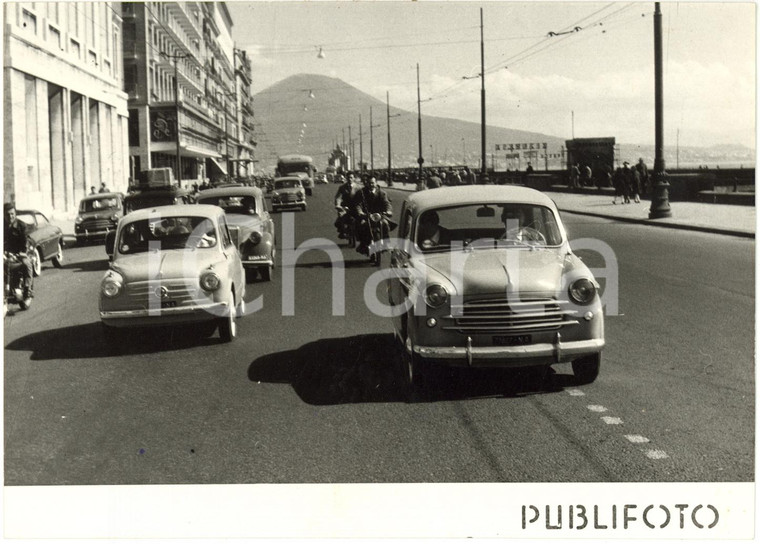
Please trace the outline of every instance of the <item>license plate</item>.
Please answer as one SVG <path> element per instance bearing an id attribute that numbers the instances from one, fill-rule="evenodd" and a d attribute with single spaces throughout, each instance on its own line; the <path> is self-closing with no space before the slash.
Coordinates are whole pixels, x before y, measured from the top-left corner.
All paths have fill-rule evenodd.
<path id="1" fill-rule="evenodd" d="M 173 308 L 177 306 L 177 301 L 167 300 L 169 301 L 161 301 L 161 308 Z"/>
<path id="2" fill-rule="evenodd" d="M 530 344 L 532 339 L 531 335 L 514 335 L 510 336 L 493 336 L 493 344 L 497 346 L 518 346 Z"/>

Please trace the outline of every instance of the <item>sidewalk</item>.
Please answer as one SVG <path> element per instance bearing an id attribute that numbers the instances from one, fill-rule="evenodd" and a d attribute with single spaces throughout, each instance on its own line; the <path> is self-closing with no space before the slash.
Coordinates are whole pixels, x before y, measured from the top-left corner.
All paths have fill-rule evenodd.
<path id="1" fill-rule="evenodd" d="M 611 196 L 567 193 L 561 192 L 545 192 L 563 213 L 571 213 L 655 226 L 755 238 L 756 227 L 756 211 L 754 206 L 700 203 L 696 202 L 670 202 L 672 216 L 668 218 L 649 220 L 650 201 L 646 200 L 637 203 L 613 205 Z M 404 191 L 415 191 L 415 186 L 411 184 L 396 184 L 391 188 Z M 381 187 L 386 187 L 386 182 L 380 182 Z"/>

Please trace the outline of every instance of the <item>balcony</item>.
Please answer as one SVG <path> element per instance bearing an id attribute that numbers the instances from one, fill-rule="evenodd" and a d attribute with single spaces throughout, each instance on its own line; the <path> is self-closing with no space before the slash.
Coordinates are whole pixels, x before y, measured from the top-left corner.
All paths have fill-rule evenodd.
<path id="1" fill-rule="evenodd" d="M 192 4 L 188 3 L 168 2 L 166 8 L 170 11 L 184 31 L 190 36 L 202 39 L 203 35 L 201 27 L 196 21 L 193 15 L 190 11 Z M 198 6 L 194 9 L 200 9 Z"/>

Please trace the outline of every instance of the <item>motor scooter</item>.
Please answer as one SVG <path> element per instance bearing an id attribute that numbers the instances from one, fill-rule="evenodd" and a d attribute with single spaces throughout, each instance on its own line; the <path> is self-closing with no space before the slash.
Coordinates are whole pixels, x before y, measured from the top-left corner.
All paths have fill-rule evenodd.
<path id="1" fill-rule="evenodd" d="M 15 254 L 8 252 L 4 252 L 4 287 L 3 316 L 7 315 L 8 309 L 10 304 L 18 304 L 21 310 L 25 310 L 29 308 L 32 300 L 31 297 L 24 298 L 23 294 L 24 292 L 23 278 L 21 274 L 14 270 L 14 265 L 20 264 L 20 255 Z"/>
<path id="2" fill-rule="evenodd" d="M 347 207 L 336 205 L 336 209 L 338 217 L 336 221 L 336 225 L 338 229 L 339 238 L 346 239 L 348 247 L 354 247 L 356 243 L 356 236 L 354 220 L 349 213 Z"/>

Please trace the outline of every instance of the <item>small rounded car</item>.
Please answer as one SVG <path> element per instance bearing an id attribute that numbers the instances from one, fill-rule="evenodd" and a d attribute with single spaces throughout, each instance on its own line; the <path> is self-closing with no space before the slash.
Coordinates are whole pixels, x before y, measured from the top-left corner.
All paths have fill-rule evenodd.
<path id="1" fill-rule="evenodd" d="M 27 225 L 27 254 L 31 262 L 34 276 L 40 276 L 42 269 L 42 262 L 50 260 L 56 268 L 61 268 L 64 262 L 63 247 L 63 234 L 60 228 L 50 223 L 46 216 L 37 210 L 16 210 L 16 218 Z"/>
<path id="2" fill-rule="evenodd" d="M 424 387 L 430 364 L 476 367 L 511 367 L 544 366 L 571 361 L 576 383 L 591 383 L 598 377 L 604 340 L 604 319 L 598 284 L 586 265 L 572 252 L 558 211 L 552 200 L 538 191 L 522 187 L 478 186 L 477 190 L 462 186 L 411 194 L 403 205 L 400 218 L 399 239 L 392 247 L 390 259 L 391 277 L 388 283 L 389 302 L 394 309 L 393 323 L 396 337 L 400 342 L 411 393 Z"/>
<path id="3" fill-rule="evenodd" d="M 257 272 L 264 281 L 270 281 L 275 267 L 275 229 L 274 222 L 266 208 L 264 197 L 261 189 L 254 187 L 238 187 L 213 188 L 196 194 L 196 203 L 220 206 L 225 211 L 230 233 L 235 244 L 238 248 L 246 274 L 246 280 L 251 281 Z"/>
<path id="4" fill-rule="evenodd" d="M 74 226 L 77 243 L 84 243 L 92 239 L 104 238 L 110 231 L 115 230 L 119 220 L 123 215 L 123 194 L 113 192 L 111 193 L 99 193 L 88 195 L 81 200 Z"/>
<path id="5" fill-rule="evenodd" d="M 273 190 L 271 197 L 272 210 L 277 211 L 284 208 L 300 207 L 304 212 L 307 208 L 307 204 L 305 198 L 305 191 L 300 177 L 296 176 L 288 176 L 274 179 Z"/>
<path id="6" fill-rule="evenodd" d="M 139 210 L 126 215 L 119 223 L 115 236 L 106 239 L 106 251 L 111 257 L 110 265 L 100 284 L 99 297 L 100 316 L 106 340 L 117 343 L 120 328 L 174 325 L 195 325 L 196 332 L 202 336 L 210 336 L 218 328 L 221 339 L 230 342 L 237 334 L 236 318 L 244 312 L 245 276 L 239 254 L 230 234 L 225 213 L 218 206 L 200 205 L 195 206 L 173 205 Z"/>

